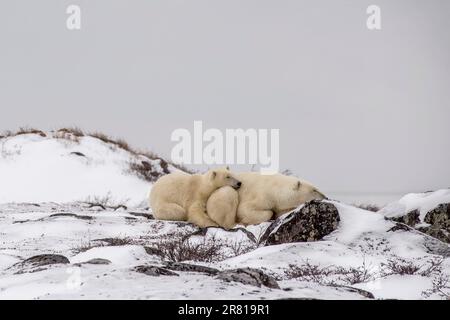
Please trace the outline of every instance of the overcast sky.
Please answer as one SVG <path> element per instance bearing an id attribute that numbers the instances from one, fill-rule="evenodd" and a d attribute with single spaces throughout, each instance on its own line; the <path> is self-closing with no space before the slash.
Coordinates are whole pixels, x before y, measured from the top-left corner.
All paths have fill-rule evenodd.
<path id="1" fill-rule="evenodd" d="M 193 129 L 193 120 L 202 120 L 205 128 L 280 128 L 280 169 L 288 169 L 313 182 L 326 192 L 399 192 L 422 191 L 450 186 L 450 0 L 396 0 L 322 0 L 298 1 L 276 0 L 158 0 L 124 1 L 101 0 L 67 1 L 1 0 L 0 8 L 0 130 L 14 130 L 21 126 L 30 126 L 47 130 L 65 126 L 78 126 L 85 130 L 100 131 L 128 140 L 130 144 L 168 156 L 174 144 L 169 136 L 175 128 Z M 67 31 L 65 10 L 69 4 L 78 4 L 83 12 L 80 31 Z M 381 6 L 382 30 L 372 32 L 366 28 L 366 9 L 371 3 Z"/>

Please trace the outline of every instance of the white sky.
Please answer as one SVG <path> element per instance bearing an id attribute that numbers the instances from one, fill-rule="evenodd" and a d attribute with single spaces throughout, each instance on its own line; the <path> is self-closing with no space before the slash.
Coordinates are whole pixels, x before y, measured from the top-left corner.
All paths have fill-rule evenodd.
<path id="1" fill-rule="evenodd" d="M 0 131 L 27 125 L 47 130 L 70 125 L 93 131 L 98 130 L 127 140 L 133 145 L 168 156 L 173 144 L 169 136 L 176 127 L 192 129 L 194 120 L 202 120 L 206 128 L 280 128 L 281 169 L 288 168 L 319 186 L 326 192 L 408 192 L 450 187 L 450 36 L 450 1 L 392 0 L 388 1 L 322 0 L 318 1 L 256 0 L 123 1 L 101 0 L 65 1 L 1 0 L 0 9 Z M 82 10 L 82 31 L 67 31 L 65 8 L 70 4 L 79 4 Z M 371 4 L 380 5 L 382 12 L 382 31 L 369 31 L 366 27 L 366 7 Z"/>

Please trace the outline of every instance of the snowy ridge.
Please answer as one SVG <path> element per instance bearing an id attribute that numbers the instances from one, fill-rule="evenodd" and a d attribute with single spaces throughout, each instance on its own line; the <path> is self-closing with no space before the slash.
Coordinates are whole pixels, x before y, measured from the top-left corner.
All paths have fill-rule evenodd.
<path id="1" fill-rule="evenodd" d="M 138 155 L 92 136 L 84 136 L 78 137 L 68 133 L 63 133 L 58 132 L 46 132 L 42 135 L 33 133 L 17 135 L 0 139 L 0 203 L 15 202 L 66 202 L 86 200 L 88 198 L 111 198 L 115 201 L 133 206 L 143 203 L 149 191 L 150 183 L 141 178 L 130 170 L 130 163 L 138 163 L 145 161 L 150 164 L 155 174 L 164 174 L 160 159 L 150 159 L 142 155 Z M 175 171 L 174 166 L 168 165 L 167 171 Z"/>

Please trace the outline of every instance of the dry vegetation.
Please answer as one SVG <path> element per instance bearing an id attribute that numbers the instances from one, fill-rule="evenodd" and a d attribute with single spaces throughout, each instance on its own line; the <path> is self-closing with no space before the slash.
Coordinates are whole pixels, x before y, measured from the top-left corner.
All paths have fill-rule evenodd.
<path id="1" fill-rule="evenodd" d="M 186 261 L 195 261 L 210 262 L 223 260 L 224 258 L 221 252 L 222 243 L 214 238 L 208 239 L 204 238 L 198 242 L 193 242 L 187 237 L 178 236 L 174 239 L 163 239 L 146 247 L 148 253 L 157 255 L 162 258 L 162 260 L 177 262 Z"/>
<path id="2" fill-rule="evenodd" d="M 64 127 L 54 131 L 52 136 L 57 139 L 59 139 L 74 143 L 79 143 L 81 137 L 89 136 L 100 140 L 114 148 L 124 150 L 135 156 L 137 160 L 129 162 L 129 171 L 135 174 L 142 179 L 153 183 L 160 175 L 169 173 L 169 164 L 182 171 L 190 173 L 194 173 L 194 171 L 182 165 L 176 164 L 172 162 L 164 160 L 152 152 L 134 149 L 123 139 L 116 139 L 99 132 L 86 133 L 78 127 Z M 0 134 L 0 139 L 26 134 L 37 134 L 45 138 L 47 134 L 40 130 L 26 127 L 22 127 L 17 132 L 7 131 Z M 153 160 L 159 160 L 159 165 L 162 169 L 162 172 L 153 167 L 151 163 L 144 159 Z"/>
<path id="3" fill-rule="evenodd" d="M 89 197 L 83 202 L 86 203 L 89 207 L 90 208 L 100 208 L 104 210 L 110 209 L 117 210 L 121 208 L 125 210 L 127 210 L 127 208 L 126 204 L 127 200 L 118 202 L 113 199 L 110 193 L 108 193 L 104 196 L 99 196 Z"/>
<path id="4" fill-rule="evenodd" d="M 0 134 L 0 138 L 5 138 L 27 134 L 35 134 L 39 135 L 43 137 L 46 137 L 46 134 L 42 131 L 34 128 L 26 127 L 20 127 L 18 131 L 14 132 L 10 131 L 6 131 Z"/>
<path id="5" fill-rule="evenodd" d="M 442 271 L 442 265 L 444 258 L 440 257 L 432 258 L 421 264 L 414 260 L 408 260 L 398 257 L 393 257 L 385 263 L 381 264 L 380 268 L 375 268 L 367 266 L 364 261 L 360 267 L 356 268 L 351 267 L 347 268 L 332 265 L 324 267 L 316 264 L 312 264 L 307 261 L 300 265 L 290 265 L 288 270 L 286 270 L 283 277 L 279 277 L 279 281 L 284 278 L 293 279 L 317 283 L 322 285 L 339 287 L 352 285 L 376 280 L 393 275 L 402 275 L 400 276 L 415 275 L 431 278 L 433 287 L 421 293 L 426 298 L 434 295 L 444 299 L 450 299 L 450 277 Z"/>

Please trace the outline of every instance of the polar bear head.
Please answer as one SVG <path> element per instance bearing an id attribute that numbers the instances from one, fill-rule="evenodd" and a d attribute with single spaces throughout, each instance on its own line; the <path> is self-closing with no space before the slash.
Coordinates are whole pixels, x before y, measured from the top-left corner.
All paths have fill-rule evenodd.
<path id="1" fill-rule="evenodd" d="M 206 175 L 210 181 L 210 182 L 215 188 L 219 188 L 225 186 L 230 186 L 234 188 L 235 189 L 239 189 L 242 183 L 231 173 L 228 167 L 223 167 L 225 168 L 220 168 L 208 171 Z"/>
<path id="2" fill-rule="evenodd" d="M 300 205 L 309 201 L 317 199 L 319 200 L 326 199 L 326 196 L 310 183 L 304 180 L 300 179 L 290 176 L 281 175 L 282 183 L 278 184 L 277 189 L 276 195 L 277 201 L 277 209 L 276 207 L 278 213 L 284 213 L 292 210 L 296 208 Z"/>

